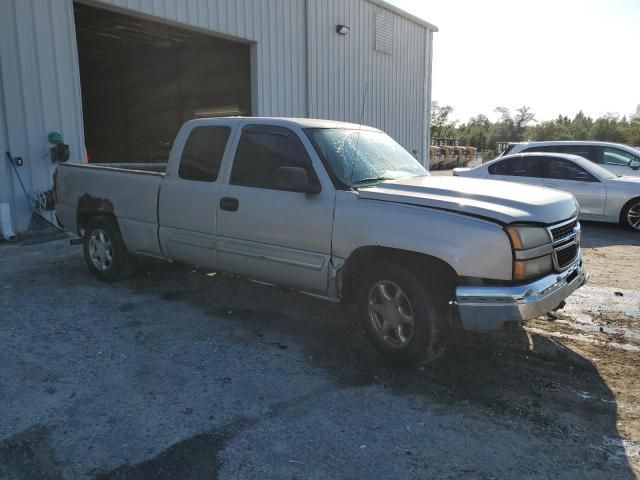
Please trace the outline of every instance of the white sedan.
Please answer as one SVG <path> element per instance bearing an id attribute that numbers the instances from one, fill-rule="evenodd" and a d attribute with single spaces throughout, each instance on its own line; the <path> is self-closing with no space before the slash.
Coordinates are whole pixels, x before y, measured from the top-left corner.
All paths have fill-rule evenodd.
<path id="1" fill-rule="evenodd" d="M 581 208 L 580 218 L 586 220 L 619 223 L 633 230 L 640 232 L 640 177 L 621 176 L 615 175 L 594 163 L 576 155 L 552 153 L 524 153 L 504 156 L 474 168 L 457 168 L 452 171 L 455 176 L 483 178 L 530 184 L 563 190 L 573 194 Z"/>

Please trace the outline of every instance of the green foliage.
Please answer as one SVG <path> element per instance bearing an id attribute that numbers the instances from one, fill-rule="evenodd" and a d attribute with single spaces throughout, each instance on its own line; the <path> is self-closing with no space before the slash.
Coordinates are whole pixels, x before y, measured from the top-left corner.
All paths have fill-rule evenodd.
<path id="1" fill-rule="evenodd" d="M 505 107 L 498 107 L 494 110 L 501 115 L 497 122 L 492 122 L 483 114 L 472 117 L 469 121 L 458 126 L 449 119 L 453 111 L 451 106 L 441 106 L 434 102 L 432 132 L 434 138 L 451 137 L 456 138 L 464 145 L 474 146 L 480 150 L 490 150 L 495 148 L 498 142 L 542 141 L 555 140 L 596 140 L 616 142 L 632 145 L 640 145 L 640 105 L 636 108 L 636 113 L 629 119 L 612 114 L 608 114 L 594 120 L 580 111 L 573 119 L 562 115 L 554 120 L 538 122 L 532 109 L 526 106 L 519 108 L 513 113 Z"/>
<path id="2" fill-rule="evenodd" d="M 431 126 L 433 138 L 453 138 L 456 134 L 456 122 L 449 119 L 450 114 L 453 112 L 453 107 L 446 105 L 441 107 L 435 100 L 432 104 L 432 108 L 431 117 L 432 121 Z"/>

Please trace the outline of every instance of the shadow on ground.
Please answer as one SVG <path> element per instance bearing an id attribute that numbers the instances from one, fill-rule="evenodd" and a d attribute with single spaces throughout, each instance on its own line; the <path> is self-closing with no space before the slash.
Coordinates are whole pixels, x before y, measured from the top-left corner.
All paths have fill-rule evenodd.
<path id="1" fill-rule="evenodd" d="M 214 322 L 223 318 L 246 329 L 248 338 L 258 342 L 273 333 L 286 335 L 290 341 L 304 346 L 309 364 L 326 371 L 340 388 L 380 386 L 398 395 L 423 396 L 449 406 L 475 406 L 489 414 L 531 424 L 546 434 L 556 435 L 573 444 L 593 447 L 584 461 L 611 473 L 616 478 L 635 478 L 618 435 L 615 397 L 592 363 L 560 343 L 536 334 L 531 335 L 516 324 L 492 335 L 459 334 L 443 357 L 431 365 L 409 369 L 392 366 L 379 357 L 360 330 L 354 308 L 330 304 L 281 289 L 263 286 L 240 279 L 177 265 L 171 266 L 156 262 L 145 262 L 146 272 L 128 284 L 136 293 L 155 294 L 163 302 L 185 302 L 208 313 Z M 274 347 L 283 350 L 288 348 L 287 343 L 275 342 Z M 160 457 L 152 462 L 154 468 L 162 464 L 164 459 Z M 575 462 L 574 453 L 567 452 L 567 462 Z M 166 288 L 170 285 L 182 285 L 179 289 Z M 584 392 L 589 392 L 590 401 L 584 399 Z"/>
<path id="2" fill-rule="evenodd" d="M 597 248 L 601 247 L 627 245 L 636 246 L 640 246 L 640 233 L 629 230 L 618 224 L 614 224 L 598 222 L 589 222 L 581 221 L 582 229 L 582 244 L 583 248 Z"/>

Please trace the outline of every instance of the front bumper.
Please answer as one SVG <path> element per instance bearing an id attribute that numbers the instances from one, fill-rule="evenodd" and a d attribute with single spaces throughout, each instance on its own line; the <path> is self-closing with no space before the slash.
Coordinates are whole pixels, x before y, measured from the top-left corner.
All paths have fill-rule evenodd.
<path id="1" fill-rule="evenodd" d="M 528 284 L 513 286 L 461 286 L 456 288 L 456 300 L 463 329 L 467 330 L 485 332 L 499 329 L 506 321 L 523 321 L 539 317 L 557 308 L 564 299 L 587 282 L 589 276 L 584 269 L 581 259 L 574 266 L 559 274 L 552 274 Z"/>

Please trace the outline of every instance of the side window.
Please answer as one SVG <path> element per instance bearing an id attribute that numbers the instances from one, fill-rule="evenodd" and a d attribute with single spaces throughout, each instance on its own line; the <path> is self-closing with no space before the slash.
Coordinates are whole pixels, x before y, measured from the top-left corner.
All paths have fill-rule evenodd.
<path id="1" fill-rule="evenodd" d="M 509 176 L 516 175 L 515 171 L 517 170 L 517 164 L 516 160 L 512 159 L 507 159 L 495 163 L 488 168 L 489 174 L 494 175 L 500 175 Z"/>
<path id="2" fill-rule="evenodd" d="M 507 159 L 500 161 L 490 166 L 488 170 L 491 175 L 516 176 L 524 177 L 535 176 L 535 172 L 539 169 L 538 167 L 537 160 L 533 159 L 528 159 L 520 157 L 514 157 L 516 158 Z"/>
<path id="3" fill-rule="evenodd" d="M 598 147 L 586 145 L 548 145 L 544 146 L 540 146 L 530 147 L 522 152 L 536 152 L 559 153 L 564 153 L 578 155 L 597 163 L 600 163 L 600 153 Z"/>
<path id="4" fill-rule="evenodd" d="M 591 146 L 575 145 L 570 145 L 566 146 L 560 152 L 581 156 L 593 162 L 600 163 L 600 158 L 599 151 L 598 147 Z"/>
<path id="5" fill-rule="evenodd" d="M 525 158 L 525 162 L 526 176 L 536 178 L 546 178 L 546 171 L 547 157 L 537 156 Z"/>
<path id="6" fill-rule="evenodd" d="M 308 167 L 311 163 L 307 153 L 299 138 L 291 130 L 282 127 L 255 125 L 250 125 L 243 129 L 236 152 L 231 175 L 230 183 L 236 185 L 269 189 L 275 189 L 275 173 L 278 168 L 288 166 Z"/>
<path id="7" fill-rule="evenodd" d="M 631 162 L 636 157 L 632 154 L 622 150 L 614 148 L 604 147 L 603 152 L 602 163 L 607 165 L 628 166 Z"/>
<path id="8" fill-rule="evenodd" d="M 576 181 L 582 181 L 593 182 L 598 181 L 592 175 L 581 167 L 568 160 L 553 158 L 549 158 L 547 177 L 554 179 Z"/>
<path id="9" fill-rule="evenodd" d="M 181 179 L 209 182 L 213 182 L 217 179 L 225 150 L 230 134 L 230 127 L 214 126 L 201 126 L 193 128 L 185 144 L 181 157 L 178 174 Z"/>

